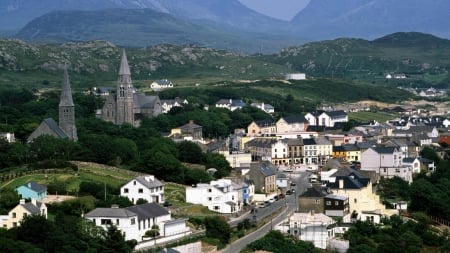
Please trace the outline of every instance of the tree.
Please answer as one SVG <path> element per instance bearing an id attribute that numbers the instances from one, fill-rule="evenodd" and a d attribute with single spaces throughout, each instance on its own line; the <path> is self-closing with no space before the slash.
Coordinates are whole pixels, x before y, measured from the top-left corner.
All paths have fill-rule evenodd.
<path id="1" fill-rule="evenodd" d="M 214 175 L 215 178 L 221 178 L 230 174 L 232 168 L 231 167 L 229 163 L 226 159 L 222 154 L 212 153 L 207 153 L 206 155 L 206 159 L 205 164 L 206 168 L 213 168 L 217 169 L 217 171 Z"/>
<path id="2" fill-rule="evenodd" d="M 160 230 L 158 225 L 154 224 L 155 225 L 152 225 L 151 229 L 147 231 L 146 230 L 145 236 L 147 236 L 153 238 L 155 241 L 157 236 L 158 237 L 160 234 Z"/>
<path id="3" fill-rule="evenodd" d="M 110 253 L 130 253 L 132 252 L 132 248 L 130 246 L 126 241 L 124 236 L 121 231 L 116 228 L 115 226 L 111 225 L 112 226 L 108 226 L 108 227 L 105 238 L 104 250 L 101 252 Z"/>
<path id="4" fill-rule="evenodd" d="M 28 242 L 46 251 L 51 247 L 52 237 L 53 237 L 54 227 L 53 223 L 47 220 L 45 216 L 39 215 L 30 215 L 23 218 L 21 225 L 17 229 L 17 238 L 23 241 Z"/>
<path id="5" fill-rule="evenodd" d="M 178 159 L 182 162 L 197 164 L 199 164 L 204 161 L 203 160 L 203 153 L 199 145 L 193 142 L 189 141 L 183 141 L 177 145 L 178 149 Z"/>
<path id="6" fill-rule="evenodd" d="M 221 243 L 226 244 L 230 241 L 231 237 L 231 233 L 232 231 L 229 225 L 223 216 L 214 216 L 212 217 L 207 217 L 204 219 L 204 223 L 206 231 L 206 236 L 212 238 L 218 239 Z"/>

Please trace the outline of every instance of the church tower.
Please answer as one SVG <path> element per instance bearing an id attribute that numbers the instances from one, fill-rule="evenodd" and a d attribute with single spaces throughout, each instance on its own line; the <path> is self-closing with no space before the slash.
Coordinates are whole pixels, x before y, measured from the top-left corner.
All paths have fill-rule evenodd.
<path id="1" fill-rule="evenodd" d="M 76 141 L 78 140 L 77 131 L 75 123 L 75 106 L 72 97 L 72 93 L 68 73 L 66 64 L 64 67 L 64 71 L 62 84 L 62 88 L 59 106 L 59 126 L 67 135 L 70 139 Z"/>
<path id="2" fill-rule="evenodd" d="M 116 121 L 115 123 L 119 125 L 124 123 L 128 123 L 134 125 L 135 120 L 134 117 L 133 91 L 133 87 L 131 79 L 131 75 L 125 51 L 123 49 L 122 56 L 119 71 L 119 75 L 117 84 L 116 95 Z"/>

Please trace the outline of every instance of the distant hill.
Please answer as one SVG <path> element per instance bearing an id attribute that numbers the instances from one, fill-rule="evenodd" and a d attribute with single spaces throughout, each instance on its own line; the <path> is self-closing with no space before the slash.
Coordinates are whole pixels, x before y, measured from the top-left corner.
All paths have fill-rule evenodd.
<path id="1" fill-rule="evenodd" d="M 314 76 L 336 78 L 348 78 L 375 81 L 384 80 L 385 75 L 389 73 L 403 73 L 412 78 L 404 81 L 405 83 L 420 80 L 425 83 L 440 83 L 446 87 L 450 78 L 450 40 L 440 38 L 427 34 L 412 32 L 414 33 L 395 33 L 374 40 L 352 39 L 343 38 L 309 43 L 296 47 L 290 47 L 283 49 L 280 53 L 269 56 L 261 56 L 261 60 L 289 66 L 295 71 L 307 73 L 308 76 Z"/>
<path id="2" fill-rule="evenodd" d="M 297 32 L 307 34 L 310 38 L 315 40 L 332 39 L 340 37 L 347 37 L 373 39 L 390 33 L 399 32 L 410 32 L 414 31 L 427 33 L 446 38 L 450 38 L 450 18 L 449 20 L 450 1 L 444 0 L 409 0 L 405 1 L 397 0 L 341 0 L 337 1 L 333 0 L 311 0 L 309 4 L 292 20 Z"/>

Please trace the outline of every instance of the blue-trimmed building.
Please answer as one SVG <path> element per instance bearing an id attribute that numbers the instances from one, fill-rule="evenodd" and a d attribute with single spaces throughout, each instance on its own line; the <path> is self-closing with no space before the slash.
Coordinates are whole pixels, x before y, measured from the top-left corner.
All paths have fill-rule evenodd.
<path id="1" fill-rule="evenodd" d="M 45 185 L 41 185 L 33 181 L 29 182 L 16 188 L 16 190 L 21 197 L 21 198 L 26 199 L 30 198 L 31 199 L 41 200 L 47 197 L 47 188 Z"/>

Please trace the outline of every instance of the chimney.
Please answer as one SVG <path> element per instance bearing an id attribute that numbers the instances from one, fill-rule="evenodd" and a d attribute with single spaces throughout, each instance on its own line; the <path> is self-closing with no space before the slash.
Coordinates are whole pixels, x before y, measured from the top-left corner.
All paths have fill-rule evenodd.
<path id="1" fill-rule="evenodd" d="M 20 203 L 19 201 L 20 204 L 25 204 L 25 199 L 20 199 Z"/>
<path id="2" fill-rule="evenodd" d="M 189 120 L 189 124 L 192 124 L 190 125 L 194 124 L 194 120 L 190 119 L 192 120 Z"/>
<path id="3" fill-rule="evenodd" d="M 145 180 L 148 182 L 154 181 L 155 180 L 153 175 L 147 175 L 149 176 L 145 176 Z"/>
<path id="4" fill-rule="evenodd" d="M 31 188 L 31 182 L 28 182 L 27 186 L 28 184 L 28 188 Z"/>
<path id="5" fill-rule="evenodd" d="M 32 197 L 31 202 L 32 204 L 36 206 L 37 206 L 37 200 L 33 198 Z"/>
<path id="6" fill-rule="evenodd" d="M 339 181 L 339 188 L 342 189 L 344 188 L 344 181 L 345 180 L 341 179 Z"/>

